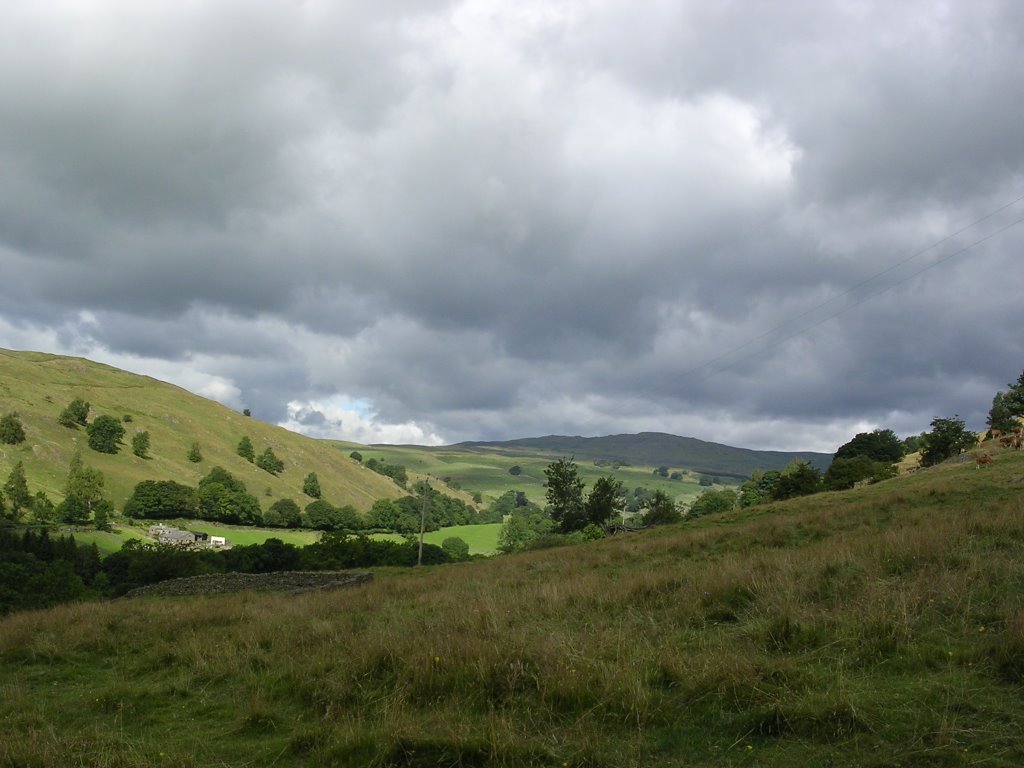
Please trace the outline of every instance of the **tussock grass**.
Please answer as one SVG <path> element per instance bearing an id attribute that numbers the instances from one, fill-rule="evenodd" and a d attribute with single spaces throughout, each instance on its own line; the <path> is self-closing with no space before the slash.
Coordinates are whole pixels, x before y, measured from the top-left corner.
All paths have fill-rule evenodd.
<path id="1" fill-rule="evenodd" d="M 414 766 L 648 766 L 652 765 L 1013 766 L 1024 763 L 1019 723 L 1024 715 L 1024 456 L 1006 454 L 990 468 L 946 467 L 851 492 L 828 494 L 586 545 L 424 570 L 382 569 L 365 589 L 294 596 L 253 595 L 75 605 L 10 616 L 0 624 L 0 764 Z"/>

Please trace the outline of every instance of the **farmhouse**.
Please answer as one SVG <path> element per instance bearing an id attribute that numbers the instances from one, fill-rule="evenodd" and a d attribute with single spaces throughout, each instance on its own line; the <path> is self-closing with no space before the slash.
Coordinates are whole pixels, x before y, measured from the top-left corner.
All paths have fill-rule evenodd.
<path id="1" fill-rule="evenodd" d="M 203 532 L 181 530 L 158 523 L 148 528 L 148 535 L 159 543 L 189 548 L 231 549 L 232 545 L 226 538 L 221 536 L 211 536 Z"/>

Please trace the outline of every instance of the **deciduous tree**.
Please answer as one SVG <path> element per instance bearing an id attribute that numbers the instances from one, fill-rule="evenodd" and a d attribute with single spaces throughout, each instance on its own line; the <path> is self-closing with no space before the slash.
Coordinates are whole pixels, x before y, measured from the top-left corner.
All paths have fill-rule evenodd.
<path id="1" fill-rule="evenodd" d="M 237 450 L 238 455 L 244 458 L 250 462 L 254 462 L 255 458 L 255 452 L 253 444 L 248 436 L 243 436 L 238 443 Z"/>
<path id="2" fill-rule="evenodd" d="M 312 498 L 319 499 L 322 493 L 318 478 L 315 472 L 310 472 L 303 481 L 303 493 Z"/>
<path id="3" fill-rule="evenodd" d="M 62 425 L 69 428 L 74 428 L 78 425 L 86 425 L 90 408 L 90 403 L 81 398 L 75 398 L 63 410 L 58 418 L 58 422 Z"/>
<path id="4" fill-rule="evenodd" d="M 578 469 L 573 459 L 564 457 L 552 463 L 545 470 L 546 482 L 546 496 L 551 516 L 560 532 L 569 532 L 581 529 L 587 522 L 584 505 L 583 492 L 584 484 L 578 474 Z"/>
<path id="5" fill-rule="evenodd" d="M 99 452 L 113 454 L 118 453 L 119 443 L 125 434 L 125 430 L 121 421 L 113 416 L 101 415 L 86 427 L 89 447 Z"/>
<path id="6" fill-rule="evenodd" d="M 972 447 L 976 444 L 976 438 L 974 434 L 966 429 L 966 423 L 956 414 L 953 418 L 936 418 L 931 421 L 932 431 L 922 436 L 921 465 L 926 467 L 935 465 Z"/>
<path id="7" fill-rule="evenodd" d="M 148 431 L 142 431 L 134 434 L 132 438 L 132 450 L 134 455 L 141 458 L 148 458 L 148 452 L 150 445 L 150 436 Z"/>

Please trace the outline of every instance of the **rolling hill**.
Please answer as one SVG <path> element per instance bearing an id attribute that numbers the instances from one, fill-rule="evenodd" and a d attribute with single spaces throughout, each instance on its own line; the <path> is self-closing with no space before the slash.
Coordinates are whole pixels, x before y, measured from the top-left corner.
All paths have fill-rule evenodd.
<path id="1" fill-rule="evenodd" d="M 543 456 L 547 457 L 574 456 L 579 460 L 621 461 L 640 466 L 685 468 L 699 473 L 729 477 L 738 480 L 747 479 L 754 470 L 782 470 L 794 459 L 804 460 L 823 471 L 831 464 L 832 454 L 805 452 L 757 451 L 663 433 L 646 432 L 637 434 L 624 434 L 600 437 L 550 436 L 491 442 L 465 442 L 452 445 L 449 449 L 480 453 L 493 453 L 510 456 Z"/>
<path id="2" fill-rule="evenodd" d="M 0 350 L 0 414 L 18 411 L 28 436 L 24 444 L 0 446 L 0 478 L 5 478 L 16 461 L 23 460 L 31 491 L 44 490 L 55 502 L 60 500 L 69 462 L 75 450 L 81 450 L 84 461 L 103 472 L 109 496 L 119 510 L 137 482 L 148 479 L 173 480 L 192 486 L 215 465 L 221 465 L 243 481 L 265 508 L 276 499 L 290 497 L 302 504 L 310 500 L 302 494 L 302 481 L 309 472 L 317 473 L 324 498 L 338 505 L 349 504 L 365 512 L 377 498 L 397 498 L 405 493 L 389 479 L 366 469 L 329 443 L 312 439 L 238 413 L 222 405 L 166 383 L 87 360 L 40 353 Z M 89 450 L 85 430 L 62 427 L 57 420 L 62 409 L 77 396 L 91 403 L 90 420 L 101 414 L 127 418 L 125 444 L 115 456 Z M 277 477 L 265 472 L 236 454 L 238 442 L 246 434 L 254 444 L 257 455 L 270 446 L 286 467 Z M 145 430 L 151 434 L 150 459 L 134 457 L 129 445 L 133 432 Z M 203 461 L 191 463 L 186 456 L 193 441 L 200 444 Z"/>
<path id="3" fill-rule="evenodd" d="M 74 605 L 16 614 L 0 620 L 0 765 L 197 766 L 560 766 L 582 768 L 707 766 L 862 767 L 932 766 L 1014 768 L 1024 763 L 1020 724 L 1024 716 L 1024 517 L 1024 453 L 1003 450 L 989 467 L 952 463 L 852 491 L 825 493 L 581 545 L 456 565 L 411 569 L 376 569 L 373 582 L 359 588 L 288 596 L 250 593 L 199 598 L 154 598 Z"/>

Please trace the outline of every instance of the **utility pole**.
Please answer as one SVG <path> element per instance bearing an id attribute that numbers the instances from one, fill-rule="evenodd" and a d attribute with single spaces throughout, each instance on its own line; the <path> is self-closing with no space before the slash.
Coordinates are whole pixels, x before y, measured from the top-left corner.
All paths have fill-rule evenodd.
<path id="1" fill-rule="evenodd" d="M 418 562 L 418 566 L 422 565 L 423 546 L 425 526 L 425 521 L 429 491 L 429 481 L 423 480 L 423 501 L 421 509 L 421 521 L 419 541 Z"/>

